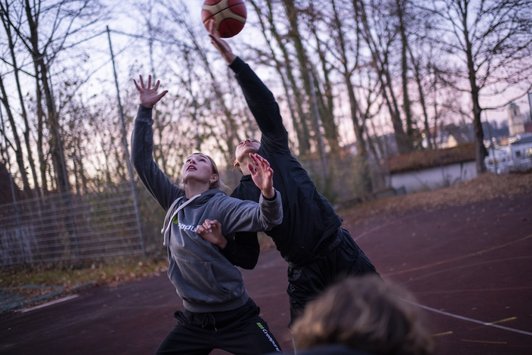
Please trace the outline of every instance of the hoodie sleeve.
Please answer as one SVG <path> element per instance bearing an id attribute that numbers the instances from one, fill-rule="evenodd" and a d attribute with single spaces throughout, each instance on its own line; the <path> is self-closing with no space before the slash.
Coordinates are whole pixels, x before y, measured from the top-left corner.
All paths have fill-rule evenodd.
<path id="1" fill-rule="evenodd" d="M 184 193 L 182 189 L 179 189 L 160 169 L 152 157 L 153 153 L 153 148 L 152 109 L 143 107 L 140 104 L 134 125 L 134 129 L 132 134 L 131 155 L 132 162 L 142 182 L 151 194 L 166 211 L 175 199 Z"/>
<path id="2" fill-rule="evenodd" d="M 276 190 L 274 198 L 270 200 L 265 198 L 261 195 L 258 203 L 251 201 L 244 201 L 234 198 L 225 196 L 217 210 L 221 212 L 218 220 L 222 223 L 222 235 L 229 235 L 238 232 L 246 232 L 267 231 L 282 223 L 283 217 L 282 202 L 280 193 Z"/>

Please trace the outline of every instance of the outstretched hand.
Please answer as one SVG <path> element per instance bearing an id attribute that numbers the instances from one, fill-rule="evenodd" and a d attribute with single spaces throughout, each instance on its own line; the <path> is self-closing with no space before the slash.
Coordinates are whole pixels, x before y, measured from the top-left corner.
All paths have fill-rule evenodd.
<path id="1" fill-rule="evenodd" d="M 135 85 L 139 93 L 140 103 L 143 106 L 147 108 L 152 108 L 161 98 L 167 94 L 168 90 L 158 93 L 158 91 L 160 84 L 159 79 L 152 88 L 152 78 L 150 74 L 148 78 L 147 87 L 145 84 L 141 75 L 139 75 L 139 83 L 134 80 Z"/>
<path id="2" fill-rule="evenodd" d="M 207 23 L 207 29 L 209 33 L 210 38 L 213 45 L 220 53 L 229 65 L 233 62 L 236 57 L 233 53 L 231 48 L 227 42 L 221 38 L 220 34 L 215 28 L 215 21 L 211 18 Z"/>
<path id="3" fill-rule="evenodd" d="M 250 153 L 251 162 L 248 164 L 248 168 L 251 173 L 251 177 L 255 184 L 261 191 L 264 197 L 270 199 L 275 196 L 275 191 L 273 187 L 273 170 L 267 160 L 261 156 L 255 153 Z"/>
<path id="4" fill-rule="evenodd" d="M 196 233 L 202 237 L 205 240 L 223 249 L 224 249 L 227 244 L 227 239 L 223 236 L 221 228 L 221 224 L 219 221 L 215 220 L 206 219 L 202 224 L 197 227 Z"/>

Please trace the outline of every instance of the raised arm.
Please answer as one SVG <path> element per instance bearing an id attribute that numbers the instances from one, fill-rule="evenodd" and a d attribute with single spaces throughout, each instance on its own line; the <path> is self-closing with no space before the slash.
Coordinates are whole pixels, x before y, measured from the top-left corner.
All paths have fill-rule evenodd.
<path id="1" fill-rule="evenodd" d="M 287 132 L 283 124 L 282 119 L 278 105 L 272 93 L 262 81 L 249 66 L 237 56 L 233 52 L 228 42 L 221 38 L 212 27 L 208 27 L 210 34 L 210 38 L 213 45 L 235 73 L 238 82 L 242 89 L 249 108 L 255 118 L 258 125 L 263 135 L 268 138 L 268 143 L 279 145 L 288 148 L 288 137 Z"/>
<path id="2" fill-rule="evenodd" d="M 132 134 L 131 155 L 132 162 L 141 180 L 146 187 L 164 209 L 167 210 L 174 200 L 183 193 L 159 168 L 153 159 L 153 149 L 152 108 L 167 92 L 166 90 L 159 93 L 158 90 L 160 84 L 159 80 L 153 87 L 150 75 L 146 85 L 141 75 L 138 82 L 134 80 L 135 85 L 139 93 L 140 104 L 134 125 L 134 129 Z"/>
<path id="3" fill-rule="evenodd" d="M 160 84 L 159 79 L 152 88 L 152 79 L 151 75 L 148 76 L 148 80 L 147 85 L 145 84 L 142 76 L 140 74 L 139 78 L 139 82 L 133 80 L 139 94 L 140 104 L 144 107 L 148 108 L 152 108 L 159 100 L 167 94 L 168 90 L 165 90 L 159 93 L 158 91 Z"/>
<path id="4" fill-rule="evenodd" d="M 251 160 L 249 168 L 252 173 L 252 178 L 255 183 L 261 192 L 258 205 L 255 201 L 241 200 L 227 196 L 219 201 L 220 205 L 216 207 L 217 214 L 209 217 L 219 220 L 222 225 L 222 235 L 231 235 L 236 232 L 242 232 L 265 231 L 270 230 L 281 223 L 283 218 L 282 200 L 279 192 L 273 188 L 273 171 L 266 160 L 256 154 L 250 154 Z"/>

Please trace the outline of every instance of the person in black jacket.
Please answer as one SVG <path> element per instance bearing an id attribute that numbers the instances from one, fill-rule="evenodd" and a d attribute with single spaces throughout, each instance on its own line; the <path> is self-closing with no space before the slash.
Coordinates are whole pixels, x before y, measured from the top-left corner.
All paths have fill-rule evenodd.
<path id="1" fill-rule="evenodd" d="M 240 58 L 234 55 L 228 43 L 221 38 L 210 26 L 211 41 L 234 72 L 237 80 L 243 91 L 247 103 L 262 133 L 261 141 L 246 139 L 237 146 L 235 153 L 235 165 L 244 174 L 231 196 L 246 200 L 258 201 L 260 191 L 255 187 L 246 167 L 249 153 L 257 153 L 267 159 L 276 173 L 274 177 L 274 187 L 280 191 L 283 198 L 283 210 L 284 216 L 282 224 L 267 232 L 275 243 L 282 256 L 288 263 L 288 289 L 291 324 L 302 311 L 307 302 L 311 300 L 332 283 L 348 275 L 361 275 L 369 273 L 376 273 L 376 269 L 362 250 L 354 241 L 348 231 L 341 226 L 342 222 L 327 199 L 319 193 L 307 172 L 291 152 L 288 143 L 288 134 L 284 126 L 277 102 L 271 92 L 248 65 Z M 248 244 L 242 246 L 241 240 L 248 241 L 257 239 L 237 234 L 234 238 L 227 238 L 219 234 L 211 233 L 204 237 L 219 247 L 227 258 L 236 265 L 242 262 L 242 258 L 246 258 L 247 266 L 254 265 L 258 257 L 258 243 L 253 262 L 249 263 L 253 248 Z"/>

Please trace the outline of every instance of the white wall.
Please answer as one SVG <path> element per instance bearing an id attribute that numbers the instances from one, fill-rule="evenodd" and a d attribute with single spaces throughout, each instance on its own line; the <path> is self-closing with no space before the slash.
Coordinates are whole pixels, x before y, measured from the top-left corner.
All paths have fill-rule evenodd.
<path id="1" fill-rule="evenodd" d="M 511 170 L 519 171 L 523 171 L 527 170 L 532 169 L 532 142 L 524 142 L 519 144 L 512 144 L 510 147 L 510 152 L 513 164 Z"/>
<path id="2" fill-rule="evenodd" d="M 475 161 L 462 163 L 449 165 L 416 171 L 411 171 L 400 173 L 394 173 L 389 176 L 389 186 L 397 190 L 403 191 L 407 193 L 422 191 L 431 190 L 452 185 L 458 182 L 470 180 L 477 176 Z"/>

